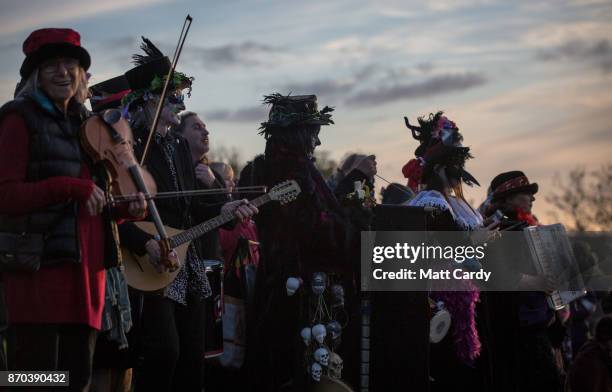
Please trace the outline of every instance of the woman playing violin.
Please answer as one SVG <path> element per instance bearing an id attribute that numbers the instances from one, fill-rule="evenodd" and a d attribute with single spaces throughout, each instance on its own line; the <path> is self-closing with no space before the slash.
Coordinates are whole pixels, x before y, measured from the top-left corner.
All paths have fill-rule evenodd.
<path id="1" fill-rule="evenodd" d="M 104 302 L 105 268 L 118 263 L 117 244 L 112 225 L 115 219 L 143 217 L 146 205 L 143 197 L 119 210 L 111 210 L 106 202 L 104 178 L 90 162 L 79 142 L 79 129 L 88 114 L 82 104 L 87 97 L 87 71 L 91 61 L 88 52 L 81 46 L 79 33 L 70 29 L 41 29 L 31 33 L 24 43 L 23 50 L 26 56 L 20 71 L 22 78 L 14 100 L 4 105 L 0 111 L 0 233 L 12 230 L 6 222 L 21 221 L 25 232 L 44 233 L 44 244 L 41 251 L 40 268 L 34 272 L 5 272 L 4 277 L 9 323 L 14 332 L 14 346 L 9 347 L 15 357 L 14 370 L 70 370 L 70 390 L 86 390 L 90 382 L 92 358 L 97 332 L 100 328 Z"/>

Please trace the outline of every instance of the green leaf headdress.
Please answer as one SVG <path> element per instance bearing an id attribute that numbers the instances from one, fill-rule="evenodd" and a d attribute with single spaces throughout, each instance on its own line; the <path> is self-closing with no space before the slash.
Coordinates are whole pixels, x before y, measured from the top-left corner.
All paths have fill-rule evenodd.
<path id="1" fill-rule="evenodd" d="M 141 99 L 147 99 L 151 95 L 160 93 L 162 91 L 166 76 L 171 67 L 170 60 L 148 39 L 142 36 L 141 48 L 145 54 L 137 54 L 132 56 L 135 67 L 124 74 L 129 82 L 132 92 L 121 101 L 124 106 Z M 183 73 L 175 71 L 169 86 L 170 91 L 184 90 L 187 89 L 187 96 L 191 96 L 193 77 L 189 77 Z"/>
<path id="2" fill-rule="evenodd" d="M 278 93 L 274 93 L 264 96 L 263 104 L 271 105 L 268 121 L 261 123 L 260 134 L 267 135 L 277 130 L 292 128 L 307 125 L 327 125 L 334 124 L 331 113 L 334 109 L 331 107 L 326 106 L 319 111 L 317 105 L 317 99 L 316 95 L 308 95 L 284 96 Z"/>

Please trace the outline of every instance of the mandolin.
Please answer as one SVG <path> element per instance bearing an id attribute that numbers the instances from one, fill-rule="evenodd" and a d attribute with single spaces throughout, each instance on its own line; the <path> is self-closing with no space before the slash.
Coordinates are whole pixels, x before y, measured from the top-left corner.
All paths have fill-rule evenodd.
<path id="1" fill-rule="evenodd" d="M 174 249 L 177 254 L 180 264 L 179 268 L 173 271 L 158 272 L 148 259 L 148 255 L 139 256 L 122 246 L 123 263 L 125 270 L 126 280 L 129 286 L 142 291 L 154 291 L 159 290 L 167 286 L 175 279 L 185 262 L 188 249 L 191 242 L 209 232 L 235 219 L 233 212 L 227 212 L 186 230 L 181 230 L 167 226 L 165 227 L 168 238 L 169 249 Z M 271 201 L 278 201 L 283 205 L 296 199 L 301 191 L 299 186 L 295 180 L 288 180 L 276 185 L 267 193 L 250 201 L 252 205 L 259 207 Z M 133 222 L 138 228 L 152 235 L 158 234 L 153 222 Z"/>

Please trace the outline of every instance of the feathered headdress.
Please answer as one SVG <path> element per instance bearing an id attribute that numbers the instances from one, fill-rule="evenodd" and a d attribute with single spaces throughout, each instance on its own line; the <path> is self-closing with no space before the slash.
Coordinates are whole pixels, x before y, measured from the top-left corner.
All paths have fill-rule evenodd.
<path id="1" fill-rule="evenodd" d="M 451 168 L 455 175 L 469 185 L 479 185 L 478 181 L 468 172 L 464 168 L 465 162 L 473 157 L 470 152 L 470 148 L 462 145 L 463 137 L 455 123 L 447 118 L 441 110 L 435 114 L 431 113 L 426 120 L 423 116 L 418 118 L 419 126 L 410 125 L 408 118 L 404 117 L 406 127 L 411 130 L 413 138 L 419 141 L 419 145 L 415 151 L 416 158 L 406 163 L 402 169 L 403 176 L 408 179 L 408 186 L 417 192 L 419 184 L 433 171 L 433 167 L 437 164 L 446 166 Z"/>
<path id="2" fill-rule="evenodd" d="M 137 100 L 144 98 L 153 93 L 161 93 L 168 73 L 171 68 L 171 63 L 168 57 L 163 54 L 149 39 L 142 37 L 142 42 L 140 47 L 145 54 L 133 54 L 132 61 L 135 67 L 125 73 L 132 92 L 125 97 L 122 102 L 125 106 Z M 190 96 L 192 87 L 193 77 L 188 77 L 183 73 L 175 71 L 169 84 L 170 91 L 187 89 L 187 96 Z"/>
<path id="3" fill-rule="evenodd" d="M 140 48 L 146 54 L 134 54 L 132 57 L 132 63 L 136 66 L 143 65 L 162 58 L 165 57 L 163 53 L 147 38 L 143 36 L 141 36 L 143 42 L 141 43 Z"/>
<path id="4" fill-rule="evenodd" d="M 263 103 L 271 106 L 268 121 L 261 123 L 260 134 L 268 134 L 276 130 L 281 130 L 306 125 L 327 125 L 334 124 L 331 113 L 334 109 L 331 107 L 325 106 L 322 110 L 318 110 L 316 95 L 308 95 L 284 96 L 278 93 L 274 93 L 264 97 Z"/>

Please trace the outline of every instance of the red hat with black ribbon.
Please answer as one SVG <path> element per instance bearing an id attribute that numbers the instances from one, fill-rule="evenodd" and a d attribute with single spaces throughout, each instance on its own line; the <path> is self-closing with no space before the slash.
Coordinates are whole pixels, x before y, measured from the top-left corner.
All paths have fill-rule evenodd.
<path id="1" fill-rule="evenodd" d="M 33 31 L 23 43 L 23 51 L 26 57 L 20 69 L 20 74 L 25 80 L 41 63 L 50 58 L 57 57 L 68 57 L 77 59 L 82 67 L 87 70 L 92 62 L 89 53 L 81 46 L 79 33 L 72 29 L 52 28 L 46 28 Z"/>
<path id="2" fill-rule="evenodd" d="M 90 87 L 91 94 L 90 101 L 93 112 L 99 112 L 105 109 L 120 107 L 122 98 L 131 92 L 131 90 L 127 79 L 124 75 L 120 75 L 111 79 L 101 82 Z"/>
<path id="3" fill-rule="evenodd" d="M 491 189 L 493 193 L 492 200 L 494 202 L 509 196 L 520 193 L 534 194 L 537 193 L 539 188 L 537 183 L 530 183 L 525 174 L 521 171 L 512 171 L 508 172 L 505 172 L 498 175 L 491 181 Z"/>

